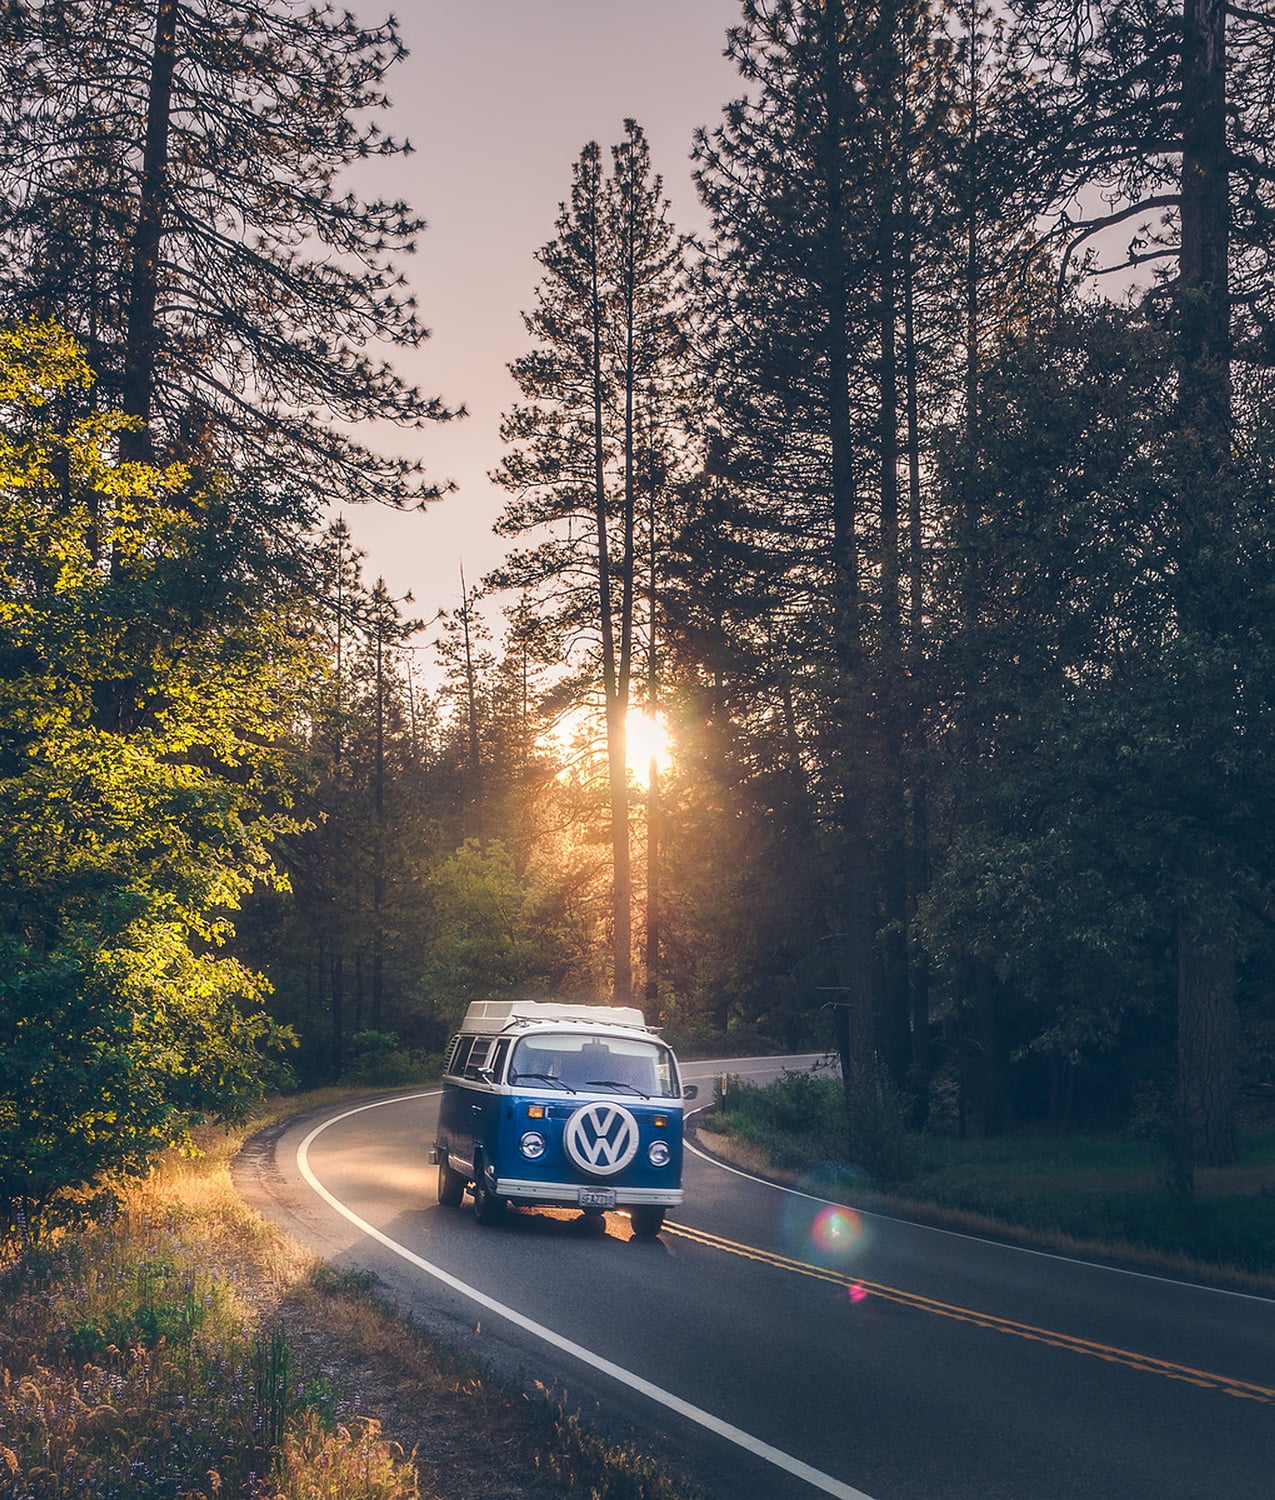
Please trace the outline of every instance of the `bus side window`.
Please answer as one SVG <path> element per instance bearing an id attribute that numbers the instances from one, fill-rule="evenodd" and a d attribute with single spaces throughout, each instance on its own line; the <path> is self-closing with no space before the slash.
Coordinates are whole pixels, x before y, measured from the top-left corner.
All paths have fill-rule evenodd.
<path id="1" fill-rule="evenodd" d="M 454 1074 L 457 1070 L 458 1059 L 462 1049 L 462 1044 L 465 1039 L 458 1033 L 452 1039 L 449 1045 L 442 1071 L 446 1074 Z"/>
<path id="2" fill-rule="evenodd" d="M 479 1074 L 486 1065 L 488 1057 L 492 1048 L 492 1039 L 488 1037 L 475 1037 L 463 1069 L 463 1076 L 469 1080 L 478 1080 Z"/>
<path id="3" fill-rule="evenodd" d="M 488 1069 L 496 1083 L 502 1083 L 506 1060 L 510 1046 L 510 1038 L 501 1038 L 497 1040 L 487 1065 Z"/>
<path id="4" fill-rule="evenodd" d="M 461 1036 L 457 1040 L 457 1045 L 449 1067 L 447 1071 L 453 1075 L 464 1076 L 468 1057 L 475 1039 L 471 1037 Z"/>

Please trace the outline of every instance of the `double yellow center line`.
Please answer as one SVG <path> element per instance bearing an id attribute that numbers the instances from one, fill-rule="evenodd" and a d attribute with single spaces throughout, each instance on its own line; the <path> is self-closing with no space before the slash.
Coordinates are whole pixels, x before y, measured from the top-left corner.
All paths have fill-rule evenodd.
<path id="1" fill-rule="evenodd" d="M 686 1225 L 666 1222 L 663 1231 L 715 1250 L 841 1287 L 852 1297 L 866 1296 L 1085 1355 L 1239 1398 L 1275 1405 L 1275 1388 L 1231 1378 L 1206 1371 L 951 1304 L 889 1286 L 847 1276 L 838 1272 L 721 1237 Z"/>

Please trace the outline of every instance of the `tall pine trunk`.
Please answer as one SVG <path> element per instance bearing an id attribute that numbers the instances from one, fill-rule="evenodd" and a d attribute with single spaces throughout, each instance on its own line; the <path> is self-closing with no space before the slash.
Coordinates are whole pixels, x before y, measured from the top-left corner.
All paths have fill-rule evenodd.
<path id="1" fill-rule="evenodd" d="M 874 951 L 871 864 L 867 835 L 861 706 L 863 661 L 857 491 L 853 467 L 854 438 L 849 390 L 850 361 L 848 232 L 843 160 L 843 139 L 851 103 L 841 61 L 841 38 L 846 22 L 842 0 L 825 0 L 821 14 L 824 122 L 821 169 L 825 196 L 823 234 L 827 403 L 833 543 L 833 609 L 837 678 L 834 707 L 841 794 L 842 947 L 844 1000 L 838 1008 L 837 1042 L 847 1088 L 875 1065 Z"/>
<path id="2" fill-rule="evenodd" d="M 1179 920 L 1178 947 L 1178 1043 L 1180 1066 L 1180 1111 L 1190 1163 L 1205 1166 L 1234 1163 L 1237 1152 L 1235 1097 L 1236 1087 L 1237 1027 L 1234 993 L 1234 949 L 1230 937 L 1197 908 L 1183 910 Z"/>
<path id="3" fill-rule="evenodd" d="M 653 751 L 648 769 L 644 1000 L 648 1008 L 648 1019 L 659 1019 L 660 957 L 660 844 L 661 794 L 659 766 Z M 647 643 L 646 708 L 654 726 L 659 702 L 657 619 L 659 600 L 659 555 L 657 517 L 657 489 L 654 468 L 654 437 L 652 433 L 648 442 L 647 487 Z"/>
<path id="4" fill-rule="evenodd" d="M 592 394 L 594 502 L 598 568 L 598 595 L 606 732 L 613 875 L 612 907 L 613 1000 L 617 1004 L 628 1004 L 632 993 L 631 866 L 629 836 L 626 736 L 627 730 L 627 675 L 622 675 L 615 635 L 605 459 L 604 339 L 605 311 L 602 287 L 600 204 L 600 172 L 592 222 L 590 329 L 592 344 Z"/>
<path id="5" fill-rule="evenodd" d="M 968 0 L 968 38 L 967 149 L 964 190 L 964 390 L 965 422 L 960 531 L 962 625 L 968 644 L 964 666 L 972 679 L 980 669 L 969 653 L 977 644 L 984 583 L 980 551 L 981 507 L 977 484 L 980 463 L 982 366 L 980 337 L 984 315 L 983 296 L 984 263 L 979 240 L 982 130 L 981 89 L 983 84 L 979 0 Z M 974 1094 L 981 1129 L 985 1135 L 1000 1135 L 1005 1117 L 1007 1082 L 1003 1066 L 998 986 L 987 956 L 976 953 L 969 956 L 966 986 L 975 1026 L 977 1064 Z M 969 765 L 976 765 L 983 748 L 983 725 L 968 722 L 962 752 Z M 973 822 L 976 809 L 966 806 L 963 817 Z"/>
<path id="6" fill-rule="evenodd" d="M 903 361 L 907 487 L 907 569 L 908 629 L 907 652 L 908 689 L 906 734 L 911 774 L 907 859 L 907 909 L 909 924 L 914 923 L 918 900 L 928 886 L 928 792 L 925 770 L 918 753 L 923 730 L 919 690 L 924 664 L 925 616 L 925 547 L 922 510 L 919 357 L 916 312 L 915 226 L 911 155 L 905 160 L 901 211 L 900 270 L 903 328 Z M 921 943 L 908 942 L 908 1002 L 911 1051 L 908 1084 L 913 1099 L 914 1125 L 923 1126 L 928 1115 L 929 1073 L 929 980 L 927 956 Z"/>
<path id="7" fill-rule="evenodd" d="M 881 852 L 882 929 L 879 944 L 882 958 L 880 1044 L 894 1082 L 902 1088 L 912 1060 L 909 1023 L 906 807 L 903 768 L 903 713 L 907 697 L 903 665 L 899 461 L 900 457 L 899 262 L 899 226 L 895 203 L 895 173 L 903 164 L 902 121 L 892 97 L 886 99 L 888 135 L 881 182 L 879 260 L 881 351 L 879 436 L 880 452 L 880 629 L 877 703 L 880 720 L 882 829 Z M 892 96 L 897 80 L 890 76 L 887 86 Z"/>
<path id="8" fill-rule="evenodd" d="M 164 209 L 166 205 L 174 70 L 176 58 L 177 0 L 158 0 L 151 58 L 137 218 L 134 226 L 124 352 L 122 402 L 125 414 L 144 424 L 150 420 L 157 356 L 157 310 Z M 145 427 L 122 434 L 121 447 L 126 456 L 137 459 L 149 457 L 150 439 Z"/>
<path id="9" fill-rule="evenodd" d="M 1218 601 L 1227 586 L 1216 570 L 1233 544 L 1232 432 L 1229 163 L 1226 133 L 1226 0 L 1183 0 L 1181 235 L 1177 305 L 1180 368 L 1179 421 L 1183 482 L 1179 520 L 1179 623 L 1188 673 L 1181 698 L 1214 733 L 1233 717 L 1230 676 L 1218 669 Z M 1235 1089 L 1237 1032 L 1234 992 L 1234 946 L 1224 872 L 1204 848 L 1187 849 L 1178 922 L 1179 1077 L 1181 1110 L 1193 1162 L 1218 1166 L 1236 1159 Z"/>

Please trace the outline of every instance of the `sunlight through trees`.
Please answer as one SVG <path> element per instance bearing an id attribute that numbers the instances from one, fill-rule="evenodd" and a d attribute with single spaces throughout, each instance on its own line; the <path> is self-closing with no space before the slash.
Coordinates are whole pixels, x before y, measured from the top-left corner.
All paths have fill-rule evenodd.
<path id="1" fill-rule="evenodd" d="M 1209 0 L 1120 5 L 1047 0 L 743 0 L 727 42 L 740 92 L 694 140 L 691 170 L 708 226 L 694 241 L 677 230 L 643 127 L 631 118 L 560 165 L 564 196 L 537 271 L 493 469 L 507 558 L 445 599 L 394 598 L 335 513 L 362 501 L 421 506 L 441 487 L 370 438 L 449 417 L 394 367 L 425 335 L 402 265 L 423 225 L 408 202 L 360 196 L 360 164 L 401 161 L 407 148 L 376 122 L 402 50 L 397 28 L 268 0 L 15 1 L 5 12 L 0 363 L 0 947 L 0 1191 L 33 1200 L 181 1139 L 190 1118 L 236 1112 L 287 1054 L 300 1080 L 396 1081 L 427 1074 L 470 998 L 516 994 L 640 998 L 683 1047 L 835 1049 L 849 1102 L 875 1101 L 873 1119 L 966 1134 L 1085 1124 L 1150 1130 L 1170 1151 L 1176 1182 L 1227 1160 L 1275 1092 L 1275 859 L 1267 826 L 1275 795 L 1275 486 L 1272 126 L 1275 20 Z"/>

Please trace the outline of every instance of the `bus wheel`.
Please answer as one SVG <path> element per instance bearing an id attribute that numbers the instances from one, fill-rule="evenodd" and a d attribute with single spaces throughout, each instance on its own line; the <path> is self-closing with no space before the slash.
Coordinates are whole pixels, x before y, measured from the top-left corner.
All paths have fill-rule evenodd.
<path id="1" fill-rule="evenodd" d="M 666 1211 L 663 1207 L 643 1206 L 635 1206 L 630 1209 L 630 1214 L 634 1236 L 649 1237 L 657 1235 L 663 1226 Z"/>
<path id="2" fill-rule="evenodd" d="M 495 1194 L 487 1185 L 482 1164 L 476 1162 L 475 1179 L 472 1191 L 474 1217 L 479 1224 L 486 1227 L 494 1226 L 502 1221 L 507 1201 Z"/>
<path id="3" fill-rule="evenodd" d="M 440 1205 L 448 1207 L 458 1207 L 462 1202 L 467 1180 L 465 1176 L 451 1168 L 446 1154 L 440 1153 L 438 1165 L 437 1182 L 437 1200 Z"/>

